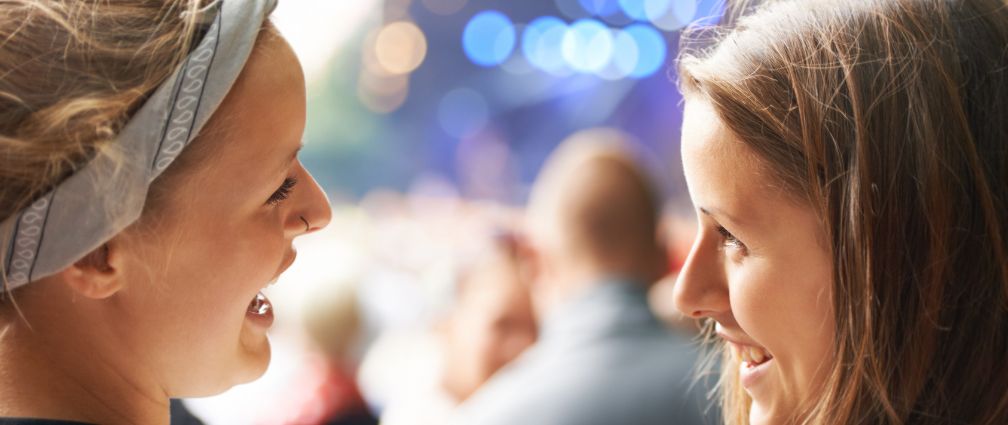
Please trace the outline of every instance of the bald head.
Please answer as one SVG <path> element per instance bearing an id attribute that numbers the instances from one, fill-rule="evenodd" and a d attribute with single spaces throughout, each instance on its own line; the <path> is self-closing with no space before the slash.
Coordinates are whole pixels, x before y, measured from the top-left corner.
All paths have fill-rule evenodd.
<path id="1" fill-rule="evenodd" d="M 653 186 L 631 153 L 627 136 L 615 130 L 597 129 L 579 132 L 564 141 L 547 162 L 533 189 L 529 205 L 530 223 L 535 244 L 555 261 L 589 267 L 598 274 L 626 276 L 650 282 L 660 277 L 664 263 L 663 251 L 657 240 L 659 202 Z"/>

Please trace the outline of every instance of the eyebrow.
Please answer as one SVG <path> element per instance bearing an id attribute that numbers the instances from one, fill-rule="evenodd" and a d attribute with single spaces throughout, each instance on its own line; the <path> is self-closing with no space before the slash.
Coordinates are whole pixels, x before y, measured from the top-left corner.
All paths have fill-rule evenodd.
<path id="1" fill-rule="evenodd" d="M 717 217 L 725 217 L 730 221 L 737 224 L 742 222 L 742 221 L 723 211 L 716 208 L 704 207 L 698 207 L 699 210 L 706 215 L 711 216 L 717 219 Z"/>
<path id="2" fill-rule="evenodd" d="M 281 170 L 286 169 L 290 164 L 296 160 L 300 152 L 304 146 L 304 143 L 298 145 L 298 146 L 288 158 L 287 160 L 282 163 Z"/>

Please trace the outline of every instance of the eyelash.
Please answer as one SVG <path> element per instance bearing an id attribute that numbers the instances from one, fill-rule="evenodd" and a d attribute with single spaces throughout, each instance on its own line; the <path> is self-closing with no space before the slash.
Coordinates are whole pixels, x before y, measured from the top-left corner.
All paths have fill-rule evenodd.
<path id="1" fill-rule="evenodd" d="M 724 241 L 723 242 L 724 246 L 737 249 L 742 250 L 744 254 L 747 249 L 746 245 L 726 229 L 722 226 L 717 226 L 717 230 L 721 235 Z"/>
<path id="2" fill-rule="evenodd" d="M 296 185 L 298 181 L 295 177 L 288 177 L 283 182 L 279 188 L 271 195 L 267 201 L 268 205 L 274 206 L 278 205 L 288 198 Z"/>

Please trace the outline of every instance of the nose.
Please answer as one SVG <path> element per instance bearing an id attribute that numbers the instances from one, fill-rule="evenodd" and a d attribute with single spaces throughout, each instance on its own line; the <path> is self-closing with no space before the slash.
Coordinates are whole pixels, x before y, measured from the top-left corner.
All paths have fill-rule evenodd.
<path id="1" fill-rule="evenodd" d="M 317 231 L 327 226 L 331 220 L 332 214 L 331 207 L 327 196 L 314 178 L 307 171 L 302 169 L 302 179 L 304 186 L 295 209 L 291 213 L 288 218 L 288 229 L 294 237 Z M 296 196 L 300 193 L 295 191 Z"/>
<path id="2" fill-rule="evenodd" d="M 719 250 L 715 240 L 701 228 L 686 260 L 681 269 L 673 291 L 673 299 L 675 307 L 683 314 L 692 318 L 712 317 L 716 318 L 730 311 L 729 290 L 721 251 Z"/>

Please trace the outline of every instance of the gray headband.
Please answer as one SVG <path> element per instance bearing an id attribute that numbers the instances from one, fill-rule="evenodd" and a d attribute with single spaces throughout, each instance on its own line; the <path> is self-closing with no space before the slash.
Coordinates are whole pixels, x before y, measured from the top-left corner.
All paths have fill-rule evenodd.
<path id="1" fill-rule="evenodd" d="M 200 131 L 228 93 L 248 59 L 263 22 L 276 5 L 276 0 L 220 0 L 201 11 L 201 17 L 212 21 L 207 33 L 176 72 L 161 85 L 122 129 L 109 149 L 102 150 L 85 166 L 29 206 L 6 219 L 0 229 L 9 229 L 2 242 L 7 245 L 7 258 L 3 258 L 7 276 L 7 288 L 12 289 L 63 270 L 106 242 L 141 217 L 150 183 L 167 168 Z"/>

